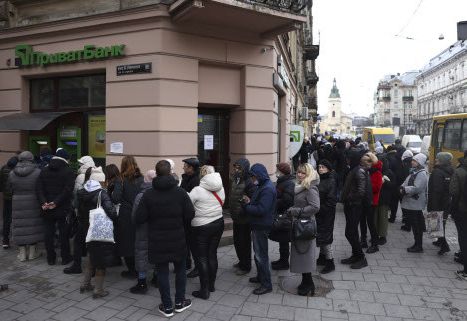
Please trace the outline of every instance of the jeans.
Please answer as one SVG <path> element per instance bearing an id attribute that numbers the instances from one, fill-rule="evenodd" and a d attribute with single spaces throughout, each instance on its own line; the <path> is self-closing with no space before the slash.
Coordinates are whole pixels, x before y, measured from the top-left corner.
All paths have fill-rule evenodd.
<path id="1" fill-rule="evenodd" d="M 377 245 L 378 243 L 378 236 L 376 231 L 375 220 L 375 209 L 373 206 L 369 205 L 362 205 L 362 215 L 360 220 L 361 240 L 362 241 L 366 241 L 367 237 L 367 226 L 369 230 L 371 238 L 371 244 L 373 245 Z"/>
<path id="2" fill-rule="evenodd" d="M 45 245 L 47 253 L 47 261 L 54 261 L 56 258 L 56 254 L 55 250 L 54 245 L 56 226 L 58 226 L 60 246 L 61 248 L 61 256 L 62 260 L 67 260 L 71 257 L 70 252 L 70 246 L 68 236 L 66 232 L 66 222 L 65 218 L 55 219 L 49 218 L 45 220 Z"/>
<path id="3" fill-rule="evenodd" d="M 352 255 L 360 258 L 364 257 L 360 242 L 358 227 L 360 221 L 360 217 L 362 212 L 362 206 L 358 204 L 352 204 L 344 203 L 344 211 L 346 222 L 345 231 L 345 235 L 352 248 Z"/>
<path id="4" fill-rule="evenodd" d="M 252 230 L 252 237 L 255 263 L 257 268 L 257 276 L 262 286 L 268 289 L 272 289 L 271 277 L 270 264 L 268 254 L 268 237 L 269 231 L 265 230 Z"/>
<path id="5" fill-rule="evenodd" d="M 197 247 L 196 252 L 196 265 L 198 268 L 200 281 L 201 291 L 209 291 L 209 286 L 214 287 L 214 285 L 218 268 L 217 250 L 224 228 L 224 219 L 221 218 L 205 225 L 192 227 L 192 231 L 195 241 Z"/>
<path id="6" fill-rule="evenodd" d="M 424 224 L 425 226 L 423 212 L 420 210 L 414 210 L 402 209 L 404 215 L 406 216 L 407 222 L 413 231 L 414 239 L 415 243 L 414 245 L 421 248 L 423 244 L 422 245 L 423 236 Z"/>
<path id="7" fill-rule="evenodd" d="M 3 244 L 9 244 L 10 238 L 10 234 L 12 219 L 12 200 L 5 200 L 4 198 L 3 203 Z"/>
<path id="8" fill-rule="evenodd" d="M 75 235 L 73 243 L 74 247 L 73 254 L 73 265 L 77 266 L 81 266 L 82 260 L 83 255 L 86 251 L 86 245 L 85 241 L 89 225 L 85 225 L 80 222 L 78 226 L 77 231 Z"/>
<path id="9" fill-rule="evenodd" d="M 169 272 L 169 261 L 164 263 L 156 263 L 156 268 L 159 285 L 159 290 L 161 297 L 162 302 L 165 308 L 169 309 L 173 308 L 173 304 L 170 293 Z M 178 262 L 174 262 L 175 272 L 176 275 L 175 280 L 175 288 L 176 292 L 175 297 L 175 304 L 181 303 L 185 300 L 186 282 L 186 258 L 184 257 Z"/>
<path id="10" fill-rule="evenodd" d="M 241 270 L 250 271 L 251 269 L 251 229 L 249 224 L 240 224 L 234 222 L 233 227 L 233 233 L 234 245 L 237 256 L 239 260 L 239 267 Z"/>

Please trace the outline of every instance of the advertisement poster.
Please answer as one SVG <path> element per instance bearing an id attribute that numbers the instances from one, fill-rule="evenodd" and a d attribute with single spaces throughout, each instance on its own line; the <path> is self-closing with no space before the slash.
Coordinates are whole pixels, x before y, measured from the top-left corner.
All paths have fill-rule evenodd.
<path id="1" fill-rule="evenodd" d="M 88 121 L 88 141 L 89 155 L 95 158 L 105 158 L 105 115 L 90 115 Z"/>

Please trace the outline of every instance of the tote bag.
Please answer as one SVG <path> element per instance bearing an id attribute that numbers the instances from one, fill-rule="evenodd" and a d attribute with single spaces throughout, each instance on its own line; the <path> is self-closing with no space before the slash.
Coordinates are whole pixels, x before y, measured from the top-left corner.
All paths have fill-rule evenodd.
<path id="1" fill-rule="evenodd" d="M 435 238 L 444 237 L 443 218 L 443 211 L 431 211 L 426 214 L 426 228 L 428 233 L 431 238 Z"/>
<path id="2" fill-rule="evenodd" d="M 86 243 L 94 241 L 115 243 L 113 229 L 114 229 L 112 220 L 108 217 L 105 211 L 101 206 L 101 191 L 98 196 L 98 200 L 96 209 L 90 210 L 89 213 L 89 221 L 90 225 L 86 237 Z"/>

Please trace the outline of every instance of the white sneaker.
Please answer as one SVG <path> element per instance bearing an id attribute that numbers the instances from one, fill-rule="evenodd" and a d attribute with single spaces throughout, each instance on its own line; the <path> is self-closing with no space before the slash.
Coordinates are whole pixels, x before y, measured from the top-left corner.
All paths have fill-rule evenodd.
<path id="1" fill-rule="evenodd" d="M 37 245 L 35 244 L 33 245 L 28 246 L 29 250 L 28 256 L 28 260 L 33 260 L 42 256 L 42 254 L 39 250 L 38 252 Z"/>

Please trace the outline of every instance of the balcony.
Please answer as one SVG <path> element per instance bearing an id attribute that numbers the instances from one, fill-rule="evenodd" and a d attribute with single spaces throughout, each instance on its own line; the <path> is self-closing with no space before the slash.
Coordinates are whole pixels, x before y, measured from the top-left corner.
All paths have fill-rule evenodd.
<path id="1" fill-rule="evenodd" d="M 402 98 L 403 102 L 412 102 L 414 101 L 414 97 L 412 96 L 403 96 Z"/>
<path id="2" fill-rule="evenodd" d="M 304 48 L 303 59 L 306 60 L 316 60 L 319 55 L 319 47 L 321 46 L 317 45 L 309 44 L 305 43 Z"/>
<path id="3" fill-rule="evenodd" d="M 313 96 L 306 96 L 306 103 L 308 107 L 310 112 L 312 112 L 312 110 L 315 114 L 318 108 L 317 101 L 317 97 Z"/>
<path id="4" fill-rule="evenodd" d="M 316 85 L 319 80 L 319 78 L 314 70 L 310 71 L 307 71 L 306 74 L 306 82 L 308 86 L 312 87 L 316 86 Z"/>
<path id="5" fill-rule="evenodd" d="M 303 10 L 307 4 L 306 0 L 289 0 L 287 1 L 277 0 L 177 0 L 169 6 L 169 12 L 174 22 L 182 24 L 193 25 L 202 25 L 215 26 L 232 30 L 241 30 L 257 34 L 262 37 L 272 39 L 276 36 L 299 28 L 303 22 L 306 22 L 306 16 Z"/>
<path id="6" fill-rule="evenodd" d="M 391 97 L 389 95 L 387 96 L 383 96 L 381 99 L 382 101 L 387 102 L 391 101 Z"/>

